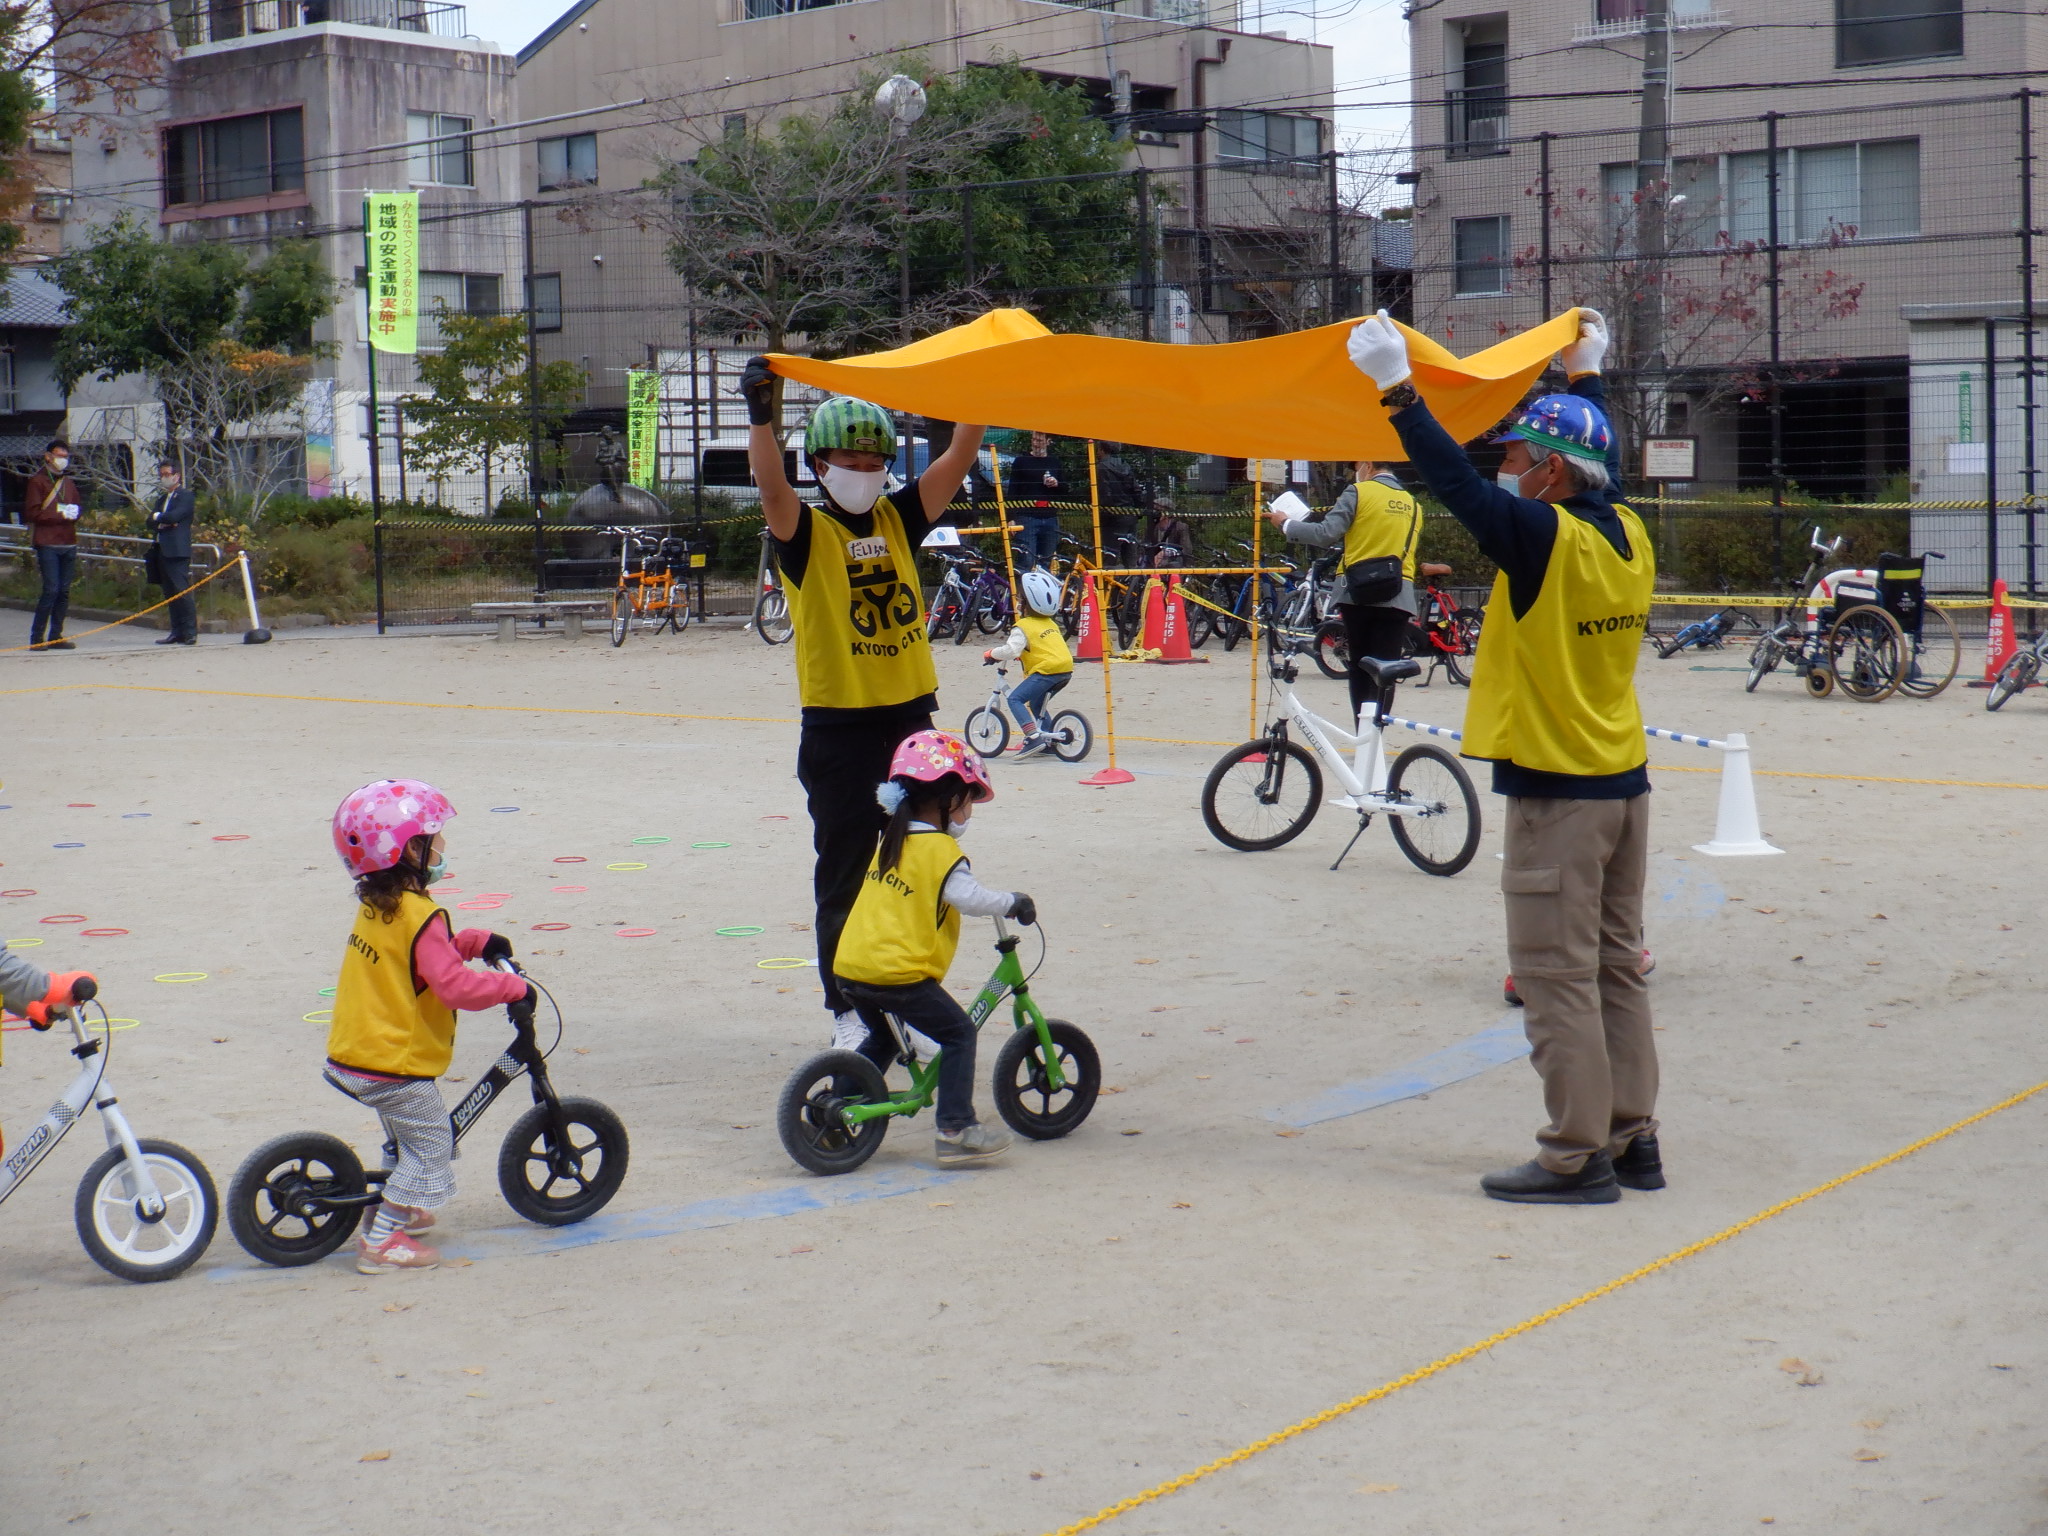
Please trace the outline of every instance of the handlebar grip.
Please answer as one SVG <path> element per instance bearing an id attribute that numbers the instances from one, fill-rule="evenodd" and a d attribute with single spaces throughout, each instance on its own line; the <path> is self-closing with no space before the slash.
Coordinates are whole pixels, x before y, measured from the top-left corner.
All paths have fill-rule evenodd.
<path id="1" fill-rule="evenodd" d="M 80 977 L 71 987 L 71 998 L 74 1003 L 80 1004 L 92 1001 L 97 996 L 97 983 L 92 977 Z"/>

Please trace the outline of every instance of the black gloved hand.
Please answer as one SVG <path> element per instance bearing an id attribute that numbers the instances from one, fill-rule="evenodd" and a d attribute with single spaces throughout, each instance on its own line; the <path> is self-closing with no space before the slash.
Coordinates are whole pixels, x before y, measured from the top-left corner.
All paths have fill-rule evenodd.
<path id="1" fill-rule="evenodd" d="M 530 1024 L 534 1017 L 538 999 L 537 989 L 530 985 L 526 989 L 524 996 L 508 1005 L 508 1014 L 515 1024 Z"/>
<path id="2" fill-rule="evenodd" d="M 1007 916 L 1025 925 L 1035 925 L 1037 913 L 1034 900 L 1027 894 L 1020 892 L 1014 894 L 1013 902 Z"/>
<path id="3" fill-rule="evenodd" d="M 480 958 L 487 964 L 494 966 L 503 961 L 511 960 L 514 952 L 511 942 L 501 934 L 491 933 L 480 951 Z"/>
<path id="4" fill-rule="evenodd" d="M 750 424 L 757 426 L 774 425 L 774 397 L 776 378 L 765 356 L 757 355 L 748 360 L 741 377 L 740 392 L 746 403 Z"/>

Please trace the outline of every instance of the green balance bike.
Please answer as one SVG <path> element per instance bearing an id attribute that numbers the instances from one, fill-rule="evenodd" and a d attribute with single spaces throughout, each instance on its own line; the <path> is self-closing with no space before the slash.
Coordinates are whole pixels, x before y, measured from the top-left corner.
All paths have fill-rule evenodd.
<path id="1" fill-rule="evenodd" d="M 801 1167 L 821 1175 L 844 1174 L 860 1167 L 879 1149 L 892 1117 L 912 1117 L 933 1104 L 937 1091 L 940 1051 L 920 1062 L 911 1035 L 898 1018 L 883 1014 L 894 1044 L 894 1059 L 908 1067 L 910 1087 L 892 1091 L 881 1068 L 859 1052 L 835 1049 L 813 1056 L 788 1079 L 777 1107 L 777 1128 L 784 1148 Z M 1062 1138 L 1086 1121 L 1102 1086 L 1099 1056 L 1089 1037 L 1073 1023 L 1044 1016 L 1029 995 L 1028 978 L 1018 957 L 1019 938 L 996 917 L 996 968 L 967 1011 L 977 1030 L 1009 996 L 1015 1028 L 996 1056 L 993 1097 L 1002 1119 L 1018 1134 L 1037 1141 Z"/>

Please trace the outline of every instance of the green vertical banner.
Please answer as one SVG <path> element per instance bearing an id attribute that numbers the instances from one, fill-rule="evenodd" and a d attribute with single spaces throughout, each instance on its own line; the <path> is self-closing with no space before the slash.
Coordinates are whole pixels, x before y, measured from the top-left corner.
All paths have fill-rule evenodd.
<path id="1" fill-rule="evenodd" d="M 649 370 L 633 370 L 628 373 L 627 390 L 628 407 L 627 426 L 629 477 L 631 484 L 653 492 L 657 473 L 659 373 Z"/>
<path id="2" fill-rule="evenodd" d="M 369 285 L 369 339 L 372 346 L 387 353 L 415 354 L 418 349 L 419 267 L 419 197 L 417 193 L 367 193 L 364 203 L 366 259 Z"/>

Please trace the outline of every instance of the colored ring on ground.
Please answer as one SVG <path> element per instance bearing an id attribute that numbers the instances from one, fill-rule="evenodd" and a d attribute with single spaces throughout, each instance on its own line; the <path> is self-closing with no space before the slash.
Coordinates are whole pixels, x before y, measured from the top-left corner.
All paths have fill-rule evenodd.
<path id="1" fill-rule="evenodd" d="M 63 925 L 78 923 L 84 923 L 90 921 L 88 916 L 77 914 L 55 914 L 38 919 L 40 923 Z"/>
<path id="2" fill-rule="evenodd" d="M 318 995 L 329 998 L 334 997 L 337 989 L 334 987 L 319 988 Z"/>
<path id="3" fill-rule="evenodd" d="M 98 927 L 81 929 L 81 935 L 95 937 L 126 936 L 131 931 L 120 927 Z"/>
<path id="4" fill-rule="evenodd" d="M 229 842 L 250 840 L 249 834 L 224 834 L 213 836 L 211 840 L 219 842 Z"/>
<path id="5" fill-rule="evenodd" d="M 145 819 L 151 817 L 154 813 L 140 812 L 134 813 L 123 813 L 122 819 Z"/>
<path id="6" fill-rule="evenodd" d="M 644 846 L 665 845 L 673 840 L 670 836 L 643 836 L 631 839 L 631 844 L 635 846 Z"/>
<path id="7" fill-rule="evenodd" d="M 503 905 L 501 901 L 474 900 L 458 903 L 458 910 L 471 911 L 492 911 L 500 909 Z"/>
<path id="8" fill-rule="evenodd" d="M 565 885 L 552 888 L 554 894 L 575 894 L 587 892 L 588 888 L 580 885 Z"/>
<path id="9" fill-rule="evenodd" d="M 723 841 L 707 841 L 703 842 L 695 842 L 690 846 L 694 849 L 719 849 L 732 847 L 731 842 Z"/>
<path id="10" fill-rule="evenodd" d="M 19 938 L 7 942 L 5 947 L 9 950 L 28 947 L 40 947 L 46 942 L 40 938 Z"/>
<path id="11" fill-rule="evenodd" d="M 722 927 L 715 930 L 716 936 L 737 937 L 760 935 L 765 932 L 765 927 L 754 925 L 735 925 L 727 927 Z"/>
<path id="12" fill-rule="evenodd" d="M 96 808 L 96 803 L 84 802 L 71 802 L 67 804 L 67 808 Z"/>
<path id="13" fill-rule="evenodd" d="M 138 1028 L 141 1020 L 125 1018 L 108 1018 L 102 1028 L 102 1021 L 90 1021 L 86 1024 L 87 1032 L 104 1034 L 113 1031 Z"/>
<path id="14" fill-rule="evenodd" d="M 582 856 L 557 856 L 552 861 L 559 864 L 586 863 L 588 859 Z"/>
<path id="15" fill-rule="evenodd" d="M 486 892 L 479 894 L 478 899 L 497 900 L 507 900 L 512 899 L 514 893 L 496 893 Z"/>
<path id="16" fill-rule="evenodd" d="M 787 815 L 777 814 L 768 814 L 760 817 L 759 819 L 766 820 L 782 820 L 786 821 L 790 819 Z"/>
<path id="17" fill-rule="evenodd" d="M 521 807 L 515 806 L 497 806 L 489 808 L 491 812 L 499 814 L 514 813 L 519 811 Z"/>
<path id="18" fill-rule="evenodd" d="M 605 866 L 607 871 L 635 871 L 644 870 L 649 867 L 645 862 L 629 862 L 610 863 Z"/>
<path id="19" fill-rule="evenodd" d="M 779 957 L 757 961 L 757 968 L 773 970 L 786 970 L 806 967 L 817 964 L 816 960 L 791 957 Z"/>
<path id="20" fill-rule="evenodd" d="M 82 842 L 58 842 L 51 846 L 56 849 L 78 849 L 83 848 L 87 845 Z"/>
<path id="21" fill-rule="evenodd" d="M 621 928 L 616 935 L 622 938 L 639 938 L 655 936 L 657 930 L 650 928 Z"/>
<path id="22" fill-rule="evenodd" d="M 30 896 L 37 894 L 35 890 L 30 888 L 0 891 L 0 897 L 16 898 Z"/>
<path id="23" fill-rule="evenodd" d="M 538 923 L 531 925 L 533 931 L 552 932 L 566 931 L 570 929 L 571 925 L 564 923 Z"/>
<path id="24" fill-rule="evenodd" d="M 156 982 L 167 984 L 186 984 L 208 979 L 209 973 L 197 971 L 162 973 L 152 978 Z"/>
<path id="25" fill-rule="evenodd" d="M 333 1010 L 316 1010 L 302 1016 L 302 1021 L 315 1024 L 331 1023 L 333 1019 Z"/>

